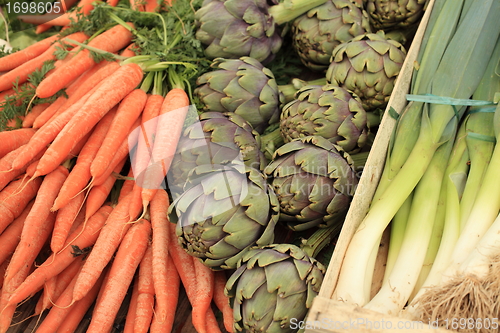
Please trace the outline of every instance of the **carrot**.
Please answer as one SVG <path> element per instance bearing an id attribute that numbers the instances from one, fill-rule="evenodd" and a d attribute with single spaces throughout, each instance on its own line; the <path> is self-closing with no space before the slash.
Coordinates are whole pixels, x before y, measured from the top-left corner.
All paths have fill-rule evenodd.
<path id="1" fill-rule="evenodd" d="M 158 121 L 155 139 L 152 152 L 151 163 L 144 177 L 144 184 L 142 194 L 143 202 L 143 206 L 146 207 L 152 199 L 156 191 L 160 186 L 167 173 L 175 153 L 177 145 L 188 109 L 189 103 L 189 99 L 184 89 L 174 88 L 167 93 L 163 102 Z"/>
<path id="2" fill-rule="evenodd" d="M 50 214 L 50 209 L 57 194 L 68 174 L 68 170 L 64 167 L 60 166 L 44 178 L 36 196 L 32 209 L 26 218 L 19 243 L 15 251 L 5 279 L 8 280 L 16 274 L 20 270 L 22 266 L 27 264 L 27 260 L 31 257 L 33 245 L 38 239 L 38 231 Z"/>
<path id="3" fill-rule="evenodd" d="M 109 273 L 109 278 L 107 282 L 103 287 L 102 297 L 97 303 L 94 310 L 91 322 L 87 330 L 88 333 L 97 332 L 107 332 L 111 330 L 116 315 L 129 287 L 135 273 L 146 251 L 148 245 L 151 228 L 149 221 L 142 219 L 130 228 L 119 247 Z M 91 253 L 96 249 L 94 248 Z"/>
<path id="4" fill-rule="evenodd" d="M 126 96 L 119 104 L 118 109 L 104 140 L 95 157 L 91 165 L 91 173 L 94 178 L 101 176 L 105 171 L 118 147 L 126 138 L 131 129 L 133 124 L 139 117 L 145 106 L 147 98 L 147 94 L 142 89 L 135 89 Z"/>
<path id="5" fill-rule="evenodd" d="M 41 184 L 41 180 L 36 179 L 25 187 L 23 184 L 23 179 L 12 181 L 12 182 L 0 192 L 0 233 L 4 231 L 7 226 L 17 217 L 21 214 L 30 201 L 34 198 Z"/>
<path id="6" fill-rule="evenodd" d="M 85 195 L 82 191 L 81 193 L 71 199 L 68 204 L 64 206 L 58 210 L 50 245 L 52 252 L 56 253 L 60 251 L 63 247 L 68 235 L 72 225 L 76 218 L 79 212 L 83 205 L 85 199 Z"/>
<path id="7" fill-rule="evenodd" d="M 0 190 L 1 190 L 17 177 L 21 175 L 26 171 L 28 166 L 25 166 L 19 169 L 12 169 L 12 164 L 15 159 L 22 150 L 23 152 L 23 146 L 22 146 L 5 155 L 5 156 L 0 159 Z M 38 155 L 33 158 L 33 162 L 39 159 L 45 150 L 42 150 Z"/>
<path id="8" fill-rule="evenodd" d="M 56 51 L 56 47 L 63 47 L 62 43 L 67 44 L 71 44 L 66 40 L 71 39 L 81 42 L 85 41 L 89 37 L 84 34 L 79 32 L 70 35 L 58 41 L 53 44 L 41 54 L 34 58 L 26 62 L 25 62 L 6 73 L 0 76 L 0 91 L 6 90 L 12 88 L 15 82 L 19 84 L 26 82 L 31 73 L 42 66 L 45 61 L 51 60 L 55 59 L 54 51 Z M 66 82 L 61 86 L 54 93 L 65 87 Z M 53 76 L 51 75 L 46 78 Z"/>
<path id="9" fill-rule="evenodd" d="M 157 307 L 156 316 L 158 316 L 160 322 L 164 322 L 168 315 L 168 303 L 169 287 L 167 279 L 167 273 L 168 267 L 167 263 L 168 259 L 170 239 L 169 232 L 169 224 L 167 212 L 169 207 L 169 198 L 166 190 L 159 190 L 156 194 L 151 202 L 150 211 L 150 216 L 152 228 L 153 275 L 153 279 L 157 298 Z"/>
<path id="10" fill-rule="evenodd" d="M 88 247 L 94 244 L 98 236 L 100 231 L 107 219 L 113 209 L 109 206 L 103 206 L 100 210 L 89 219 L 86 224 L 81 225 L 69 236 L 64 250 L 50 257 L 43 263 L 31 274 L 24 281 L 15 291 L 9 300 L 9 304 L 16 304 L 20 302 L 24 299 L 37 292 L 38 289 L 42 287 L 47 280 L 59 274 L 76 259 L 76 255 Z"/>
<path id="11" fill-rule="evenodd" d="M 46 13 L 55 13 L 58 9 L 59 13 L 59 14 L 67 12 L 70 7 L 74 5 L 77 1 L 75 0 L 65 0 L 67 1 L 62 0 L 62 1 L 55 1 L 52 7 L 52 11 Z M 52 27 L 52 25 L 44 23 L 42 23 L 35 28 L 35 32 L 36 34 L 40 34 L 44 32 Z M 58 7 L 59 9 L 56 8 Z"/>
<path id="12" fill-rule="evenodd" d="M 20 128 L 22 129 L 17 129 L 9 131 L 0 132 L 0 141 L 3 145 L 0 145 L 0 157 L 1 157 L 25 144 L 29 141 L 36 131 L 34 129 L 26 128 Z"/>
<path id="13" fill-rule="evenodd" d="M 142 69 L 136 64 L 128 64 L 122 66 L 112 75 L 105 80 L 102 84 L 89 98 L 79 111 L 71 119 L 57 136 L 40 160 L 37 170 L 37 175 L 45 175 L 61 163 L 63 158 L 69 153 L 73 144 L 78 141 L 89 132 L 90 132 L 103 116 L 116 105 L 131 91 L 139 84 L 143 76 Z"/>
<path id="14" fill-rule="evenodd" d="M 8 256 L 0 265 L 0 294 L 1 296 L 1 292 L 4 280 L 4 275 L 8 266 L 10 259 L 11 256 Z"/>
<path id="15" fill-rule="evenodd" d="M 139 293 L 137 300 L 137 305 L 134 329 L 134 333 L 147 333 L 149 330 L 153 316 L 153 312 L 155 299 L 155 291 L 153 283 L 152 253 L 151 244 L 149 244 L 139 265 L 138 287 Z"/>
<path id="16" fill-rule="evenodd" d="M 39 128 L 48 121 L 52 119 L 65 111 L 78 100 L 84 96 L 106 78 L 119 68 L 119 64 L 116 62 L 101 61 L 100 63 L 94 66 L 73 82 L 66 91 L 68 96 L 68 98 L 61 96 L 53 103 L 47 113 L 42 118 L 37 120 L 34 124 L 34 128 Z"/>
<path id="17" fill-rule="evenodd" d="M 135 51 L 134 50 L 136 46 L 135 47 L 135 43 L 131 43 L 122 51 L 120 55 L 123 57 L 132 57 L 137 55 Z"/>
<path id="18" fill-rule="evenodd" d="M 222 333 L 219 326 L 218 322 L 211 307 L 209 307 L 206 314 L 207 330 L 208 332 L 213 333 Z"/>
<path id="19" fill-rule="evenodd" d="M 128 194 L 133 191 L 135 181 L 134 179 L 126 179 L 123 184 L 120 190 L 118 201 L 120 201 Z M 133 178 L 133 171 L 131 167 L 128 172 L 127 177 L 131 177 Z M 129 214 L 130 216 L 130 212 L 129 210 Z"/>
<path id="20" fill-rule="evenodd" d="M 225 286 L 227 282 L 227 278 L 224 271 L 215 271 L 214 273 L 215 277 L 214 282 L 214 290 L 213 299 L 218 309 L 222 312 L 223 318 L 224 327 L 229 333 L 233 333 L 234 329 L 233 325 L 234 321 L 233 311 L 230 306 L 228 297 L 225 294 Z"/>
<path id="21" fill-rule="evenodd" d="M 18 169 L 23 167 L 30 161 L 51 142 L 54 140 L 54 139 L 62 129 L 82 106 L 93 92 L 94 91 L 90 91 L 70 108 L 51 121 L 46 124 L 36 132 L 24 148 L 22 153 L 13 161 L 12 166 L 13 169 Z M 99 88 L 98 86 L 93 89 Z M 70 148 L 67 153 L 72 149 Z"/>
<path id="22" fill-rule="evenodd" d="M 114 108 L 110 111 L 109 111 L 97 125 L 89 138 L 80 152 L 75 164 L 68 177 L 62 187 L 51 209 L 55 211 L 68 204 L 70 200 L 86 187 L 91 178 L 90 169 L 91 163 L 98 149 L 102 143 L 112 121 L 116 113 L 116 109 Z"/>
<path id="23" fill-rule="evenodd" d="M 41 98 L 46 98 L 51 96 L 64 87 L 73 80 L 78 77 L 95 64 L 95 63 L 88 49 L 81 49 L 77 55 L 68 63 L 60 68 L 58 68 L 54 74 L 42 80 L 36 89 L 36 95 Z M 88 46 L 103 50 L 109 52 L 116 52 L 130 44 L 132 37 L 132 33 L 126 28 L 120 25 L 117 25 L 112 28 L 100 34 L 89 42 Z M 133 27 L 131 23 L 128 24 Z"/>
<path id="24" fill-rule="evenodd" d="M 158 2 L 158 0 L 147 0 L 146 3 L 144 10 L 146 12 L 151 12 L 151 13 L 155 12 L 159 12 L 160 6 Z"/>
<path id="25" fill-rule="evenodd" d="M 111 6 L 116 7 L 117 3 L 118 5 L 119 0 L 107 0 L 107 4 Z"/>
<path id="26" fill-rule="evenodd" d="M 85 216 L 87 217 L 91 216 L 104 204 L 110 193 L 116 181 L 116 177 L 114 175 L 110 175 L 106 181 L 102 184 L 97 186 L 93 186 L 89 191 L 87 196 L 86 203 Z M 126 161 L 125 158 L 114 170 L 114 172 L 119 173 Z"/>
<path id="27" fill-rule="evenodd" d="M 120 200 L 109 216 L 98 237 L 91 252 L 88 257 L 80 274 L 74 289 L 73 298 L 76 301 L 82 299 L 97 280 L 103 269 L 108 264 L 130 226 L 129 222 L 128 206 L 131 196 L 127 195 L 121 202 Z"/>
<path id="28" fill-rule="evenodd" d="M 81 301 L 75 302 L 72 306 L 68 308 L 69 312 L 64 318 L 63 322 L 59 326 L 56 333 L 72 333 L 76 331 L 81 321 L 85 315 L 92 304 L 93 304 L 102 285 L 104 280 L 104 276 L 101 276 L 94 286 L 89 292 Z M 60 308 L 60 304 L 66 304 L 70 303 L 72 295 L 72 287 L 66 294 L 69 296 L 67 300 L 60 298 L 56 303 Z"/>
<path id="29" fill-rule="evenodd" d="M 23 121 L 22 126 L 24 128 L 31 128 L 33 124 L 37 117 L 39 117 L 47 108 L 50 104 L 51 103 L 42 103 L 40 104 L 34 105 L 30 112 L 26 114 L 26 115 Z"/>
<path id="30" fill-rule="evenodd" d="M 123 333 L 134 333 L 135 317 L 136 319 L 137 311 L 137 299 L 139 295 L 139 279 L 137 276 L 134 280 L 132 289 L 132 293 L 130 299 L 124 326 Z"/>
<path id="31" fill-rule="evenodd" d="M 96 178 L 92 178 L 92 185 L 96 186 L 104 183 L 108 176 L 111 175 L 115 167 L 124 159 L 128 159 L 129 152 L 133 147 L 130 146 L 130 142 L 134 140 L 130 135 L 127 139 L 123 140 L 114 155 L 103 174 Z M 135 123 L 131 126 L 134 128 L 139 124 L 138 118 Z M 139 209 L 139 214 L 141 209 Z"/>
<path id="32" fill-rule="evenodd" d="M 207 327 L 207 313 L 209 312 L 211 304 L 213 298 L 214 286 L 214 272 L 210 268 L 205 265 L 197 258 L 193 257 L 192 259 L 194 263 L 196 278 L 196 283 L 194 287 L 196 288 L 196 300 L 197 306 L 193 308 L 192 312 L 193 316 L 193 325 L 196 320 L 200 320 L 200 326 L 205 326 L 208 332 L 214 332 Z"/>
<path id="33" fill-rule="evenodd" d="M 20 284 L 21 285 L 28 275 L 33 266 L 33 262 L 46 242 L 51 232 L 56 215 L 51 213 L 46 220 L 37 231 L 37 240 L 31 244 L 32 246 L 29 256 L 26 260 L 27 264 L 22 265 L 19 271 L 9 279 L 5 276 L 2 290 L 2 294 L 0 297 L 0 332 L 6 332 L 9 327 L 9 325 L 15 311 L 17 303 L 10 303 L 9 301 L 10 297 Z M 10 261 L 8 268 L 7 266 L 6 275 L 10 271 L 11 265 L 16 263 L 14 257 Z"/>
<path id="34" fill-rule="evenodd" d="M 34 129 L 38 129 L 39 128 L 45 124 L 67 100 L 67 96 L 61 95 L 52 103 L 37 117 L 33 121 L 32 125 L 31 125 Z"/>
<path id="35" fill-rule="evenodd" d="M 151 333 L 156 333 L 171 332 L 173 326 L 179 297 L 180 283 L 180 278 L 176 268 L 170 255 L 168 255 L 167 260 L 166 278 L 167 288 L 166 298 L 165 299 L 167 307 L 166 308 L 166 317 L 162 320 L 161 316 L 157 315 L 153 318 L 153 321 L 151 325 Z M 158 298 L 156 299 L 155 312 L 157 314 L 162 312 L 159 307 Z"/>
<path id="36" fill-rule="evenodd" d="M 0 263 L 5 262 L 9 256 L 11 256 L 19 242 L 19 240 L 26 216 L 27 216 L 33 205 L 34 201 L 31 201 L 25 208 L 21 214 L 0 234 L 0 244 L 2 244 L 0 250 Z"/>
<path id="37" fill-rule="evenodd" d="M 181 280 L 186 292 L 188 298 L 192 306 L 192 319 L 193 325 L 199 333 L 203 333 L 207 332 L 206 327 L 206 317 L 205 312 L 201 313 L 198 309 L 203 304 L 197 301 L 197 285 L 198 283 L 195 271 L 195 266 L 194 257 L 190 256 L 180 245 L 177 241 L 171 241 L 170 244 L 169 253 L 179 274 Z M 176 240 L 175 224 L 169 222 L 169 229 L 171 240 Z"/>
<path id="38" fill-rule="evenodd" d="M 140 11 L 144 11 L 144 4 L 142 0 L 131 0 L 129 1 L 130 5 L 130 8 L 133 10 Z"/>
<path id="39" fill-rule="evenodd" d="M 134 187 L 134 197 L 133 202 L 143 206 L 142 199 L 142 188 L 144 175 L 150 161 L 153 140 L 155 135 L 158 117 L 164 99 L 163 96 L 156 94 L 149 94 L 141 119 L 140 133 L 138 135 L 137 146 L 132 167 L 136 181 Z"/>
<path id="40" fill-rule="evenodd" d="M 73 265 L 76 269 L 76 270 L 69 280 L 67 284 L 58 297 L 54 300 L 55 306 L 53 306 L 36 331 L 39 333 L 47 332 L 48 333 L 53 333 L 57 331 L 60 327 L 69 315 L 69 314 L 73 309 L 76 304 L 71 305 L 71 299 L 72 291 L 76 278 L 78 271 L 82 265 L 82 260 L 75 260 Z M 98 293 L 95 289 L 93 293 Z"/>
<path id="41" fill-rule="evenodd" d="M 58 275 L 46 281 L 43 292 L 42 297 L 39 298 L 39 302 L 37 304 L 37 308 L 35 308 L 35 314 L 37 315 L 41 313 L 45 310 L 50 309 L 52 305 L 64 291 L 71 281 L 77 274 L 82 266 L 82 260 L 75 260 Z M 39 303 L 41 305 L 38 307 Z"/>
<path id="42" fill-rule="evenodd" d="M 53 35 L 31 45 L 23 49 L 0 58 L 0 72 L 6 72 L 11 70 L 19 66 L 40 55 L 46 51 L 50 46 L 61 37 L 57 35 Z"/>

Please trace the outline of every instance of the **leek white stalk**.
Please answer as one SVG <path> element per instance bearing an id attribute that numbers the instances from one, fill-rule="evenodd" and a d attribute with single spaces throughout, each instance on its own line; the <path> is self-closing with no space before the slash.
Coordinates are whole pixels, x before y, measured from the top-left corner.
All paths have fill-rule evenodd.
<path id="1" fill-rule="evenodd" d="M 451 138 L 437 149 L 429 165 L 420 181 L 416 187 L 400 252 L 389 277 L 380 290 L 364 307 L 378 312 L 393 315 L 397 315 L 402 309 L 410 297 L 416 283 L 426 255 L 432 232 L 439 200 L 440 191 L 445 169 L 450 155 L 454 140 Z"/>
<path id="2" fill-rule="evenodd" d="M 351 240 L 343 261 L 333 299 L 363 305 L 368 302 L 364 290 L 367 263 L 382 233 L 408 196 L 412 192 L 427 168 L 436 150 L 454 136 L 454 125 L 462 115 L 462 111 L 448 105 L 431 104 L 428 111 L 425 104 L 419 136 L 406 162 L 377 201 L 373 204 Z M 496 15 L 500 10 L 500 2 L 496 0 L 484 0 L 476 4 L 469 9 L 462 23 L 457 29 L 443 55 L 430 86 L 430 93 L 440 96 L 446 96 L 454 98 L 469 98 L 475 90 L 482 77 L 494 47 L 490 41 L 498 39 L 500 28 Z M 447 0 L 453 4 L 457 4 L 455 0 Z"/>

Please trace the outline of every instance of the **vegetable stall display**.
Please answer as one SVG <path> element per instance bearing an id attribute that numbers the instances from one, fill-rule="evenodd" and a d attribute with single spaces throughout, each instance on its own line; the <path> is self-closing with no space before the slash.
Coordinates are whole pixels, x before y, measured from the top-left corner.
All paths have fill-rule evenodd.
<path id="1" fill-rule="evenodd" d="M 334 244 L 355 191 L 362 166 L 406 53 L 403 40 L 397 41 L 393 30 L 374 34 L 362 1 L 332 0 L 288 0 L 284 1 L 236 0 L 58 1 L 64 12 L 8 17 L 3 24 L 36 24 L 29 47 L 14 43 L 14 51 L 3 48 L 0 59 L 0 254 L 0 332 L 19 332 L 23 329 L 41 332 L 178 332 L 178 304 L 188 301 L 191 326 L 198 332 L 296 332 L 292 320 L 303 320 L 320 288 Z M 338 31 L 333 40 L 314 34 L 324 28 Z M 33 310 L 17 318 L 16 311 L 33 302 Z M 334 9 L 333 18 L 324 16 Z"/>

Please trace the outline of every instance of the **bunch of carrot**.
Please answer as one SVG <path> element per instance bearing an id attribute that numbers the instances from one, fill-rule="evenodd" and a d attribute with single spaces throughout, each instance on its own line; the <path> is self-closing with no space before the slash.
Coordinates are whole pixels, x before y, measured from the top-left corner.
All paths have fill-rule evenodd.
<path id="1" fill-rule="evenodd" d="M 0 58 L 0 91 L 12 94 L 15 80 L 19 85 L 27 82 L 29 74 L 48 61 L 54 61 L 55 45 L 73 43 L 73 48 L 37 86 L 35 98 L 49 98 L 65 88 L 65 93 L 50 103 L 37 104 L 22 119 L 23 127 L 0 133 L 0 228 L 0 332 L 6 332 L 11 324 L 17 305 L 41 291 L 35 314 L 48 313 L 36 332 L 73 332 L 91 305 L 95 304 L 88 332 L 107 332 L 111 330 L 116 316 L 128 290 L 133 290 L 126 320 L 125 332 L 170 332 L 173 325 L 181 282 L 191 303 L 193 324 L 199 333 L 220 331 L 211 306 L 212 300 L 223 313 L 225 330 L 232 331 L 232 311 L 224 294 L 225 274 L 213 272 L 183 250 L 175 240 L 175 227 L 167 218 L 169 202 L 168 192 L 160 187 L 175 151 L 190 99 L 183 88 L 171 87 L 165 97 L 159 88 L 149 92 L 149 85 L 143 83 L 145 76 L 141 65 L 110 60 L 95 61 L 85 43 L 92 49 L 120 55 L 119 60 L 134 55 L 131 30 L 122 25 L 117 25 L 90 39 L 81 32 L 62 38 L 52 37 L 11 55 Z M 116 203 L 108 201 L 121 173 L 126 175 Z M 138 150 L 130 164 L 129 152 L 133 149 Z M 145 134 L 145 127 L 150 128 L 153 121 L 155 130 Z M 133 170 L 143 170 L 140 176 Z"/>

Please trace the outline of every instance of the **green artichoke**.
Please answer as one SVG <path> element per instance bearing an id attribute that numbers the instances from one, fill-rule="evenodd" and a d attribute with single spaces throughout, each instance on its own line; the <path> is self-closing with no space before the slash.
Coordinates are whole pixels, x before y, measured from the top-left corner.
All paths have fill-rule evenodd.
<path id="1" fill-rule="evenodd" d="M 332 52 L 335 47 L 341 43 L 346 42 L 356 36 L 370 31 L 368 15 L 359 4 L 354 3 L 352 0 L 329 0 L 324 4 L 308 11 L 307 13 L 294 20 L 292 26 L 292 44 L 304 65 L 313 70 L 323 70 L 327 68 L 330 63 Z"/>
<path id="2" fill-rule="evenodd" d="M 194 91 L 203 105 L 203 111 L 235 112 L 249 122 L 257 132 L 262 133 L 266 127 L 279 121 L 280 108 L 284 101 L 284 96 L 279 90 L 274 76 L 272 72 L 255 59 L 248 57 L 243 57 L 239 59 L 215 59 L 211 66 L 216 70 L 205 73 L 198 78 L 197 83 L 198 87 Z"/>
<path id="3" fill-rule="evenodd" d="M 176 230 L 179 243 L 190 254 L 201 259 L 203 263 L 214 270 L 225 269 L 235 269 L 238 261 L 251 247 L 271 244 L 274 240 L 274 230 L 279 217 L 279 210 L 277 198 L 272 188 L 268 185 L 264 176 L 259 170 L 240 164 L 230 165 L 203 165 L 195 168 L 188 179 L 190 183 L 186 190 L 174 201 L 170 211 L 174 208 L 178 219 Z"/>
<path id="4" fill-rule="evenodd" d="M 310 85 L 302 87 L 297 93 L 296 99 L 284 106 L 281 116 L 280 130 L 285 142 L 289 142 L 297 138 L 306 136 L 319 135 L 340 146 L 345 152 L 354 153 L 360 150 L 366 144 L 368 135 L 367 116 L 358 97 L 353 95 L 343 88 L 335 85 Z"/>
<path id="5" fill-rule="evenodd" d="M 212 59 L 219 57 L 228 58 L 238 58 L 244 56 L 249 56 L 261 62 L 266 63 L 272 60 L 282 45 L 282 39 L 277 25 L 268 11 L 269 5 L 266 0 L 205 0 L 201 8 L 196 11 L 195 15 L 198 29 L 195 37 L 203 44 L 207 46 L 205 50 L 206 56 Z"/>
<path id="6" fill-rule="evenodd" d="M 384 34 L 381 32 L 376 34 L 371 33 L 360 35 L 345 43 L 338 45 L 334 50 L 332 56 L 332 61 L 328 68 L 326 75 L 328 83 L 341 86 L 348 90 L 353 92 L 361 99 L 364 109 L 367 111 L 385 107 L 390 97 L 397 77 L 402 67 L 407 52 L 401 44 L 393 40 L 386 39 Z"/>
<path id="7" fill-rule="evenodd" d="M 328 227 L 338 223 L 342 223 L 351 201 L 358 181 L 350 156 L 339 147 L 320 136 L 309 136 L 293 140 L 285 144 L 276 150 L 272 160 L 264 171 L 270 181 L 277 195 L 280 206 L 280 220 L 287 223 L 288 227 L 293 230 L 300 231 L 315 227 Z"/>
<path id="8" fill-rule="evenodd" d="M 226 285 L 226 293 L 230 299 L 230 303 L 233 309 L 235 331 L 239 332 L 284 333 L 296 331 L 297 324 L 305 318 L 313 300 L 319 292 L 325 272 L 325 267 L 320 263 L 307 255 L 298 246 L 287 244 L 274 244 L 248 251 L 242 258 L 240 266 L 229 278 Z"/>
<path id="9" fill-rule="evenodd" d="M 375 29 L 380 30 L 406 29 L 407 28 L 418 23 L 422 17 L 427 0 L 367 0 L 366 8 L 368 12 L 371 24 Z"/>
<path id="10" fill-rule="evenodd" d="M 229 112 L 224 113 L 218 112 L 206 112 L 199 115 L 199 120 L 185 129 L 178 143 L 177 150 L 172 162 L 168 176 L 168 184 L 174 199 L 183 191 L 190 172 L 197 166 L 211 164 L 220 165 L 238 162 L 242 162 L 248 166 L 261 170 L 267 165 L 267 161 L 260 149 L 260 135 L 254 131 L 250 124 L 237 114 Z"/>

